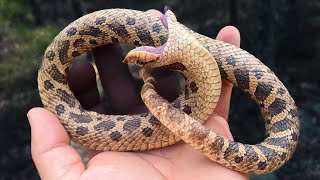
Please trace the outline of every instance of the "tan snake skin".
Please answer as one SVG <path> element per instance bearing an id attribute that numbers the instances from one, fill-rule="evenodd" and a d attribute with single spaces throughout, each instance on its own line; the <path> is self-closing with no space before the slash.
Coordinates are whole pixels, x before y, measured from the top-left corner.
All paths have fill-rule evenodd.
<path id="1" fill-rule="evenodd" d="M 275 170 L 285 163 L 292 155 L 297 144 L 299 133 L 299 123 L 296 106 L 288 91 L 270 69 L 249 53 L 233 46 L 195 33 L 178 23 L 171 11 L 167 11 L 169 29 L 169 33 L 158 16 L 138 11 L 125 9 L 110 9 L 99 11 L 83 16 L 72 23 L 59 33 L 47 49 L 38 76 L 38 84 L 40 96 L 45 107 L 57 115 L 71 137 L 77 142 L 90 149 L 120 151 L 133 151 L 159 148 L 174 144 L 182 139 L 211 159 L 232 169 L 246 173 L 265 173 Z M 154 91 L 152 77 L 142 70 L 142 76 L 146 82 L 142 89 L 141 95 L 145 103 L 152 112 L 134 115 L 106 115 L 84 110 L 69 88 L 66 77 L 66 73 L 76 57 L 93 48 L 101 45 L 111 43 L 126 43 L 138 46 L 150 46 L 157 47 L 165 45 L 161 55 L 137 49 L 130 52 L 126 61 L 153 68 L 169 69 L 182 73 L 186 80 L 185 92 L 178 99 L 171 103 L 167 102 Z M 217 135 L 201 125 L 213 111 L 220 95 L 221 80 L 219 75 L 250 95 L 253 100 L 257 102 L 265 119 L 266 125 L 267 138 L 261 143 L 256 145 L 243 144 L 229 140 Z M 135 61 L 143 55 L 141 60 Z M 155 117 L 159 118 L 160 123 Z"/>

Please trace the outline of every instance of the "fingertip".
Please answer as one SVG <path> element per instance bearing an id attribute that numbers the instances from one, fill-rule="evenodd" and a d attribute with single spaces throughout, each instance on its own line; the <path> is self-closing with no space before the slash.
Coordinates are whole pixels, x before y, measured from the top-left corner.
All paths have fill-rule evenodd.
<path id="1" fill-rule="evenodd" d="M 238 47 L 240 47 L 240 43 L 241 39 L 239 30 L 236 27 L 232 26 L 227 26 L 223 28 L 219 31 L 219 32 L 216 39 L 223 41 L 230 44 L 234 45 Z"/>
<path id="2" fill-rule="evenodd" d="M 70 139 L 66 131 L 63 127 L 59 120 L 54 114 L 47 110 L 46 109 L 37 107 L 30 110 L 27 114 L 31 129 L 31 136 L 32 146 L 33 150 L 41 152 L 42 151 L 46 151 L 46 149 L 49 149 L 57 144 L 70 144 Z"/>
<path id="3" fill-rule="evenodd" d="M 218 114 L 217 113 L 213 113 L 204 124 L 205 124 L 206 128 L 207 127 L 212 131 L 219 135 L 231 140 L 233 140 L 233 136 L 232 135 L 227 121 L 222 117 Z"/>
<path id="4" fill-rule="evenodd" d="M 84 166 L 79 155 L 77 153 L 75 149 L 71 147 L 70 143 L 70 139 L 66 131 L 63 127 L 59 120 L 54 114 L 47 110 L 43 108 L 32 108 L 27 114 L 31 128 L 31 148 L 32 158 L 42 179 L 58 179 L 62 177 L 73 177 L 70 179 L 76 179 L 80 173 L 84 170 Z"/>
<path id="5" fill-rule="evenodd" d="M 159 16 L 163 15 L 162 14 L 160 11 L 153 9 L 149 9 L 151 10 L 147 10 L 146 12 L 152 14 Z"/>

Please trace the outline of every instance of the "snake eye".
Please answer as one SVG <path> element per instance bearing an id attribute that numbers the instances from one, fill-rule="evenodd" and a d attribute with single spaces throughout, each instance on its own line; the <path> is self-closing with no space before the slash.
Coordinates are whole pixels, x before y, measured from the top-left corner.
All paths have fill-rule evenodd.
<path id="1" fill-rule="evenodd" d="M 136 62 L 136 64 L 143 65 L 145 65 L 147 63 L 141 60 L 139 58 Z"/>

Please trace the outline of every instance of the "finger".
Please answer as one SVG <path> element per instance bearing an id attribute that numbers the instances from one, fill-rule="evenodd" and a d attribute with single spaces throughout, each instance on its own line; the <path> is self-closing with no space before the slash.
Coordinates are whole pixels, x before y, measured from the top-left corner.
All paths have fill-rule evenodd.
<path id="1" fill-rule="evenodd" d="M 123 57 L 122 50 L 120 45 L 105 45 L 94 49 L 93 51 L 98 71 L 101 79 L 102 85 L 105 91 L 109 98 L 112 109 L 116 114 L 128 114 L 133 112 L 136 106 L 143 105 L 143 103 L 141 99 L 134 80 L 131 74 L 127 65 L 122 63 Z"/>
<path id="2" fill-rule="evenodd" d="M 39 173 L 42 179 L 78 179 L 79 175 L 84 171 L 84 166 L 78 153 L 70 145 L 70 139 L 67 133 L 56 116 L 47 110 L 40 108 L 35 108 L 30 110 L 27 114 L 31 128 L 31 149 L 32 157 Z"/>
<path id="3" fill-rule="evenodd" d="M 180 81 L 178 76 L 174 72 L 170 71 L 153 70 L 149 70 L 151 75 L 155 78 L 156 82 L 155 87 L 158 94 L 163 97 L 170 102 L 174 100 L 179 96 L 181 92 Z"/>
<path id="4" fill-rule="evenodd" d="M 230 103 L 231 95 L 233 86 L 234 85 L 229 82 L 225 80 L 222 80 L 222 86 L 220 98 L 218 103 L 214 112 L 218 114 L 227 120 L 228 118 Z M 217 39 L 223 41 L 227 43 L 232 44 L 238 47 L 240 47 L 240 35 L 239 30 L 232 26 L 227 26 L 220 30 L 220 31 L 217 36 Z"/>
<path id="5" fill-rule="evenodd" d="M 233 137 L 230 131 L 230 129 L 228 123 L 225 118 L 224 118 L 216 113 L 213 113 L 204 124 L 205 124 L 206 128 L 207 127 L 212 131 L 219 135 L 231 140 L 233 140 Z"/>
<path id="6" fill-rule="evenodd" d="M 160 16 L 163 14 L 159 11 L 154 9 L 149 9 L 151 10 L 148 10 L 145 12 L 156 15 Z"/>
<path id="7" fill-rule="evenodd" d="M 74 64 L 68 73 L 68 80 L 70 87 L 73 92 L 75 96 L 80 102 L 84 109 L 97 111 L 97 112 L 101 113 L 105 113 L 103 106 L 100 102 L 100 97 L 97 86 L 96 79 L 96 74 L 92 64 L 87 61 L 81 61 Z"/>

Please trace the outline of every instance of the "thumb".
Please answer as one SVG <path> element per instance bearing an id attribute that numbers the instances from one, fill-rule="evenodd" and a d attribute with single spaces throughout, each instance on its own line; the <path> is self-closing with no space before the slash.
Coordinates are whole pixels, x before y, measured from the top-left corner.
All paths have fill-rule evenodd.
<path id="1" fill-rule="evenodd" d="M 27 114 L 31 128 L 31 151 L 33 160 L 42 179 L 77 179 L 84 170 L 84 165 L 82 162 L 81 158 L 74 148 L 71 147 L 70 143 L 70 139 L 67 133 L 56 116 L 47 110 L 42 108 L 33 108 Z"/>

